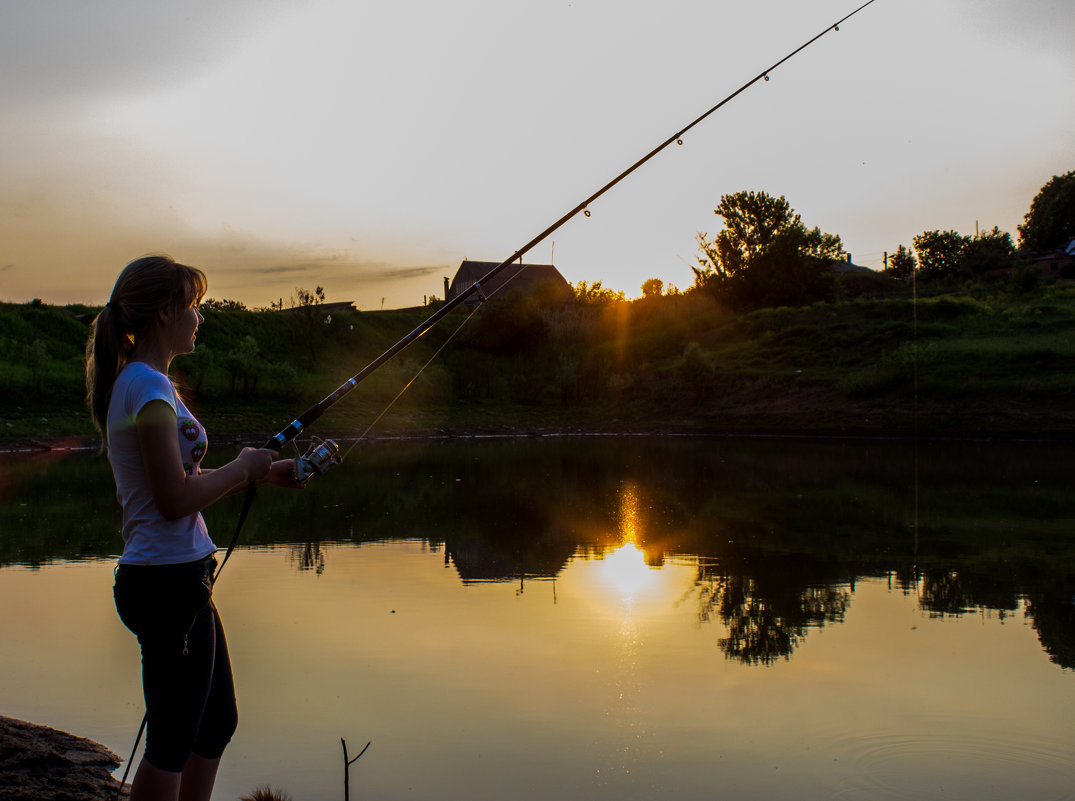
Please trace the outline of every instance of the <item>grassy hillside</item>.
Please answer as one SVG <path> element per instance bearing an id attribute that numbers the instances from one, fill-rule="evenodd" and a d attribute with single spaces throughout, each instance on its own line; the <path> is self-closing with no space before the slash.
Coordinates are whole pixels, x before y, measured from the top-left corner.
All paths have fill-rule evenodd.
<path id="1" fill-rule="evenodd" d="M 416 373 L 416 381 L 375 425 L 374 433 L 561 428 L 799 434 L 1002 436 L 1066 437 L 1075 434 L 1075 286 L 1056 284 L 1024 293 L 1005 291 L 924 298 L 892 297 L 732 314 L 698 293 L 594 306 L 547 307 L 535 296 L 517 295 L 486 305 L 472 317 L 462 308 L 370 377 L 319 421 L 317 433 L 345 436 L 363 432 Z M 426 309 L 325 315 L 314 308 L 280 312 L 209 311 L 199 331 L 197 352 L 175 360 L 173 371 L 212 433 L 259 439 L 273 434 L 396 341 L 431 313 Z M 89 329 L 77 316 L 95 312 L 88 308 L 2 304 L 0 312 L 0 437 L 11 441 L 93 435 L 82 402 L 83 353 Z"/>

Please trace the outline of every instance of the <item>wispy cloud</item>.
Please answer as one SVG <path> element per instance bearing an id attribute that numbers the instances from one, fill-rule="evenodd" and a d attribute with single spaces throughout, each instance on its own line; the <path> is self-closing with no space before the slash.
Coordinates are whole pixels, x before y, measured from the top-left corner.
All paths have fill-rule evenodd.
<path id="1" fill-rule="evenodd" d="M 445 265 L 434 265 L 405 267 L 382 265 L 376 269 L 365 271 L 358 279 L 360 283 L 378 283 L 385 281 L 407 280 L 424 278 L 442 273 L 449 268 Z"/>

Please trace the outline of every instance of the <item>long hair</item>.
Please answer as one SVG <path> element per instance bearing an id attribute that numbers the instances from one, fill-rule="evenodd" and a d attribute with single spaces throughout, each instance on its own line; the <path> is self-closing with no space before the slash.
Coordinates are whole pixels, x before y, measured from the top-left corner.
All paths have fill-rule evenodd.
<path id="1" fill-rule="evenodd" d="M 137 259 L 126 266 L 117 279 L 108 303 L 95 319 L 87 346 L 86 373 L 87 402 L 93 422 L 102 435 L 102 450 L 107 444 L 107 416 L 114 383 L 120 371 L 129 359 L 137 337 L 147 330 L 161 311 L 177 312 L 203 298 L 207 289 L 207 278 L 200 269 L 178 263 L 168 255 L 153 255 Z"/>

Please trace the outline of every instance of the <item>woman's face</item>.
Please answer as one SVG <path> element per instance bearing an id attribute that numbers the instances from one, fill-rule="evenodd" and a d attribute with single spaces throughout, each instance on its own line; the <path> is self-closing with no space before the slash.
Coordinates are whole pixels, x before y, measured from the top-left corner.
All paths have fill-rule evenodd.
<path id="1" fill-rule="evenodd" d="M 204 319 L 194 302 L 185 307 L 176 315 L 172 329 L 172 343 L 171 350 L 173 354 L 188 353 L 194 351 L 197 328 Z"/>

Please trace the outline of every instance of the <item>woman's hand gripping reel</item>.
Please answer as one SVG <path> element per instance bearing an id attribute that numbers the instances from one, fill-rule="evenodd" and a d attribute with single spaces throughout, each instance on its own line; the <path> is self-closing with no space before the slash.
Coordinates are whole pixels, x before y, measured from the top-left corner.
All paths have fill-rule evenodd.
<path id="1" fill-rule="evenodd" d="M 294 465 L 294 476 L 296 484 L 304 484 L 315 474 L 321 476 L 332 466 L 340 464 L 342 460 L 339 454 L 339 446 L 332 440 L 321 440 L 315 438 L 306 453 L 300 457 L 295 458 Z"/>

